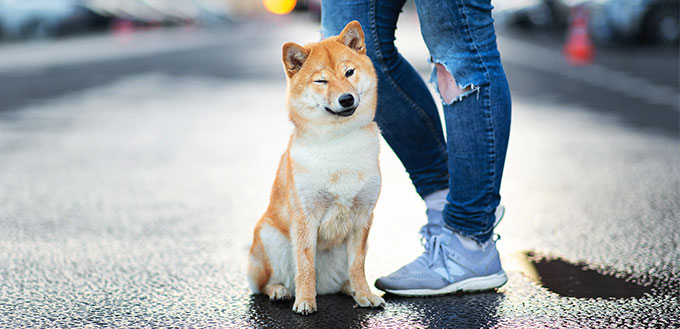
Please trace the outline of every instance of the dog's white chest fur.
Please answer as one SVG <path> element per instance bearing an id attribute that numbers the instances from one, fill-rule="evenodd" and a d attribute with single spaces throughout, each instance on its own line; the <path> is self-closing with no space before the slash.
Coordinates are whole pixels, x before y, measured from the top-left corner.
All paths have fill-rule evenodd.
<path id="1" fill-rule="evenodd" d="M 292 145 L 290 154 L 295 164 L 295 185 L 302 207 L 310 221 L 317 221 L 318 229 L 318 242 L 317 249 L 322 250 L 334 247 L 342 243 L 345 237 L 353 227 L 365 224 L 377 200 L 380 189 L 380 174 L 378 165 L 379 137 L 376 129 L 362 129 L 329 141 L 319 140 L 313 141 L 299 140 Z"/>

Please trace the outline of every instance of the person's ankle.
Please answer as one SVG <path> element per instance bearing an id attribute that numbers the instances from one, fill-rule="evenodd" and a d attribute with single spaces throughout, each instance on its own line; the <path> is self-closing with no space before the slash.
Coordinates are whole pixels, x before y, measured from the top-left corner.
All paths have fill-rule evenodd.
<path id="1" fill-rule="evenodd" d="M 421 228 L 420 233 L 421 237 L 427 240 L 432 236 L 438 235 L 441 233 L 441 229 L 443 225 L 443 216 L 442 212 L 447 201 L 446 198 L 449 190 L 441 190 L 431 193 L 423 198 L 426 204 L 427 209 L 426 213 L 427 217 L 427 223 Z"/>
<path id="2" fill-rule="evenodd" d="M 447 202 L 448 189 L 441 189 L 443 190 L 436 191 L 428 195 L 423 198 L 425 202 L 427 209 L 442 212 Z"/>

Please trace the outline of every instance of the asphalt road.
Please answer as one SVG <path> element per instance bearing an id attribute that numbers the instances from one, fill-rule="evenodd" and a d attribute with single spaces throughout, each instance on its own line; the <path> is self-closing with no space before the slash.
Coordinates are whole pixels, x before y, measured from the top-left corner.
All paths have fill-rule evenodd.
<path id="1" fill-rule="evenodd" d="M 280 60 L 280 45 L 286 41 L 307 42 L 317 39 L 315 24 L 299 18 L 285 17 L 277 20 L 245 22 L 219 30 L 182 29 L 120 36 L 92 36 L 59 42 L 0 46 L 0 328 L 252 327 L 260 328 L 591 327 L 668 327 L 680 324 L 680 130 L 677 51 L 664 49 L 601 49 L 595 65 L 580 69 L 564 66 L 559 41 L 502 32 L 499 43 L 513 93 L 513 126 L 502 192 L 507 214 L 497 231 L 502 236 L 499 247 L 510 282 L 499 290 L 477 294 L 411 299 L 386 295 L 387 307 L 375 310 L 359 308 L 346 296 L 320 296 L 318 313 L 304 318 L 291 312 L 292 302 L 273 303 L 249 292 L 245 278 L 246 255 L 255 222 L 265 209 L 276 166 L 291 129 L 284 108 L 285 85 Z M 417 230 L 424 222 L 424 208 L 394 154 L 384 144 L 381 161 L 384 184 L 369 242 L 367 274 L 370 283 L 420 254 Z M 396 45 L 426 75 L 426 57 L 411 17 L 404 17 Z"/>

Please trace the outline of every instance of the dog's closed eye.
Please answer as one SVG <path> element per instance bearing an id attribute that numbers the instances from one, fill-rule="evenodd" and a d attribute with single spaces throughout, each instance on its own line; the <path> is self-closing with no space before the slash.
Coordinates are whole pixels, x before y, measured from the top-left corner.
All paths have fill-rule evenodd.
<path id="1" fill-rule="evenodd" d="M 314 83 L 321 84 L 325 84 L 329 81 L 325 80 L 322 80 L 320 79 L 318 80 L 314 80 Z"/>

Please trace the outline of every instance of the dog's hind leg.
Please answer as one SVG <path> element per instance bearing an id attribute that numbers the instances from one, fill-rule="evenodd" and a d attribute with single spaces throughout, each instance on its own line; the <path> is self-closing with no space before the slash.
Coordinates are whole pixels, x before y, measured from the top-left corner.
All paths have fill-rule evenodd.
<path id="1" fill-rule="evenodd" d="M 281 284 L 268 284 L 264 286 L 263 291 L 265 294 L 269 296 L 270 300 L 286 300 L 292 297 L 290 290 Z"/>
<path id="2" fill-rule="evenodd" d="M 354 294 L 354 292 L 351 287 L 350 280 L 346 281 L 345 282 L 341 288 L 341 293 L 342 293 L 349 296 L 353 296 Z"/>

